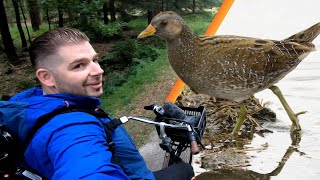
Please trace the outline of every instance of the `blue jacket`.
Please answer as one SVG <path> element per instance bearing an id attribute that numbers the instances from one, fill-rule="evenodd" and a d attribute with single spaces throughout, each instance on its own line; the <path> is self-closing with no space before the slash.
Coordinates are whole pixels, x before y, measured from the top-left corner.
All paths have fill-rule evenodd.
<path id="1" fill-rule="evenodd" d="M 111 158 L 112 154 L 109 150 L 105 132 L 101 122 L 95 117 L 83 112 L 72 112 L 58 115 L 53 118 L 46 124 L 38 130 L 25 152 L 24 156 L 28 165 L 42 175 L 50 179 L 67 180 L 84 178 L 87 179 L 155 179 L 153 173 L 147 169 L 145 162 L 135 146 L 132 140 L 126 130 L 120 126 L 113 132 L 113 140 L 118 158 L 123 165 L 124 171 L 118 165 L 111 163 Z M 89 108 L 94 108 L 100 106 L 100 100 L 94 97 L 78 96 L 67 94 L 55 94 L 43 95 L 42 89 L 38 88 L 32 88 L 11 98 L 10 101 L 17 101 L 21 102 L 26 106 L 25 117 L 25 122 L 19 122 L 15 130 L 18 134 L 18 138 L 22 141 L 26 141 L 25 137 L 30 131 L 39 117 L 56 109 L 64 107 L 68 104 Z M 106 123 L 109 119 L 103 119 Z"/>

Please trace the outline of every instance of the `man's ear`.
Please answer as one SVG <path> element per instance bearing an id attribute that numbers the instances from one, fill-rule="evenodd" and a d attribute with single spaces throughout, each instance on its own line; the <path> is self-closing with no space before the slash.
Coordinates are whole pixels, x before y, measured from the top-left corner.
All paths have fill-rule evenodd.
<path id="1" fill-rule="evenodd" d="M 55 79 L 53 75 L 50 71 L 46 69 L 41 68 L 36 71 L 36 75 L 40 82 L 44 85 L 50 87 L 55 86 Z"/>

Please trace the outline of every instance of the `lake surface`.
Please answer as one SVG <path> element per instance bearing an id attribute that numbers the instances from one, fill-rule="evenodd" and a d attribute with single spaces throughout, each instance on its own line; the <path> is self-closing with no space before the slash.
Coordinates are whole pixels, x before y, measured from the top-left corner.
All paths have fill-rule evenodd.
<path id="1" fill-rule="evenodd" d="M 290 137 L 290 130 L 291 122 L 280 102 L 276 96 L 268 89 L 256 94 L 255 97 L 263 101 L 273 111 L 277 114 L 277 122 L 264 123 L 263 127 L 274 132 L 272 133 L 265 133 L 265 138 L 255 134 L 251 142 L 247 144 L 245 153 L 248 158 L 247 172 L 233 171 L 235 172 L 225 171 L 210 173 L 201 173 L 205 170 L 196 168 L 199 179 L 221 179 L 228 178 L 241 179 L 241 177 L 247 179 L 280 179 L 319 179 L 320 175 L 320 36 L 314 42 L 318 50 L 312 53 L 294 70 L 278 83 L 276 84 L 280 89 L 294 112 L 307 111 L 307 113 L 299 116 L 300 122 L 302 128 L 300 141 L 292 145 L 292 140 Z M 258 1 L 250 0 L 236 1 L 233 5 L 217 33 L 217 34 L 238 35 L 281 40 L 314 24 L 320 21 L 320 1 L 316 0 L 307 0 L 303 1 L 295 0 L 262 0 Z M 249 176 L 243 176 L 240 174 L 246 174 Z"/>

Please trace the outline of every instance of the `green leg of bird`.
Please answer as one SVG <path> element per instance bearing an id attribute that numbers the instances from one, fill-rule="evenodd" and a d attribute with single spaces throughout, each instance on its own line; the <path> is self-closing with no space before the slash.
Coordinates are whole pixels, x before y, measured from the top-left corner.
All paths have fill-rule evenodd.
<path id="1" fill-rule="evenodd" d="M 234 136 L 237 136 L 238 134 L 238 132 L 240 128 L 244 122 L 246 118 L 247 112 L 247 110 L 244 104 L 242 102 L 240 105 L 240 110 L 239 115 L 236 121 L 236 124 L 232 132 L 233 137 Z"/>
<path id="2" fill-rule="evenodd" d="M 296 131 L 300 131 L 301 129 L 301 127 L 299 123 L 298 115 L 303 114 L 306 112 L 302 112 L 295 114 L 290 107 L 285 99 L 283 95 L 278 87 L 273 85 L 269 88 L 279 99 L 286 111 L 291 121 L 292 121 L 291 132 Z"/>

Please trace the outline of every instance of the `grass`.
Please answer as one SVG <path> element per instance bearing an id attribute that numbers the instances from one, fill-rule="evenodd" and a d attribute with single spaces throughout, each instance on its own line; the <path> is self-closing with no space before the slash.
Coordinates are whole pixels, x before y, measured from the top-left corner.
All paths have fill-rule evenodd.
<path id="1" fill-rule="evenodd" d="M 191 14 L 183 16 L 182 16 L 190 28 L 198 35 L 203 35 L 211 22 L 214 16 L 215 15 L 211 12 L 202 12 L 200 13 Z"/>
<path id="2" fill-rule="evenodd" d="M 147 26 L 148 25 L 147 22 L 148 24 L 146 17 L 138 16 L 140 17 L 137 17 L 128 22 L 128 26 L 130 29 L 134 29 L 135 30 L 140 31 L 144 30 Z"/>
<path id="3" fill-rule="evenodd" d="M 140 66 L 137 68 L 137 72 L 135 76 L 131 76 L 125 84 L 119 87 L 115 87 L 116 89 L 112 95 L 108 96 L 104 96 L 101 98 L 102 104 L 102 108 L 106 110 L 110 114 L 111 114 L 115 117 L 128 116 L 133 115 L 129 113 L 136 108 L 143 108 L 139 106 L 149 105 L 138 102 L 140 99 L 142 94 L 146 92 L 148 84 L 152 85 L 148 87 L 154 88 L 152 84 L 156 83 L 162 73 L 166 73 L 170 68 L 169 62 L 163 49 L 161 54 L 155 61 L 141 62 Z M 154 127 L 150 125 L 138 122 L 130 121 L 124 125 L 126 129 L 127 129 L 131 136 L 134 140 L 137 147 L 143 146 L 149 137 L 149 134 L 153 131 Z"/>
<path id="4" fill-rule="evenodd" d="M 28 25 L 28 29 L 31 37 L 30 37 L 32 41 L 35 37 L 37 37 L 45 32 L 49 30 L 49 27 L 47 23 L 44 23 L 40 25 L 40 29 L 37 31 L 33 31 L 31 25 Z M 15 47 L 20 48 L 21 48 L 21 40 L 19 32 L 17 27 L 16 25 L 11 27 L 10 26 L 10 31 L 13 41 Z M 29 43 L 30 44 L 28 35 L 27 30 L 25 26 L 26 25 L 22 25 L 22 28 L 24 32 L 26 39 L 29 47 Z"/>
<path id="5" fill-rule="evenodd" d="M 154 82 L 158 80 L 158 76 L 162 73 L 162 70 L 167 68 L 169 65 L 166 55 L 165 50 L 159 50 L 161 55 L 155 61 L 141 62 L 140 66 L 138 66 L 137 72 L 135 76 L 131 76 L 125 84 L 121 86 L 116 88 L 115 92 L 111 95 L 107 97 L 105 96 L 102 97 L 102 107 L 107 110 L 111 114 L 117 114 L 121 111 L 124 111 L 126 107 L 127 109 L 125 110 L 130 111 L 130 106 L 126 106 L 133 102 L 138 95 L 145 91 L 144 86 L 146 84 Z"/>

